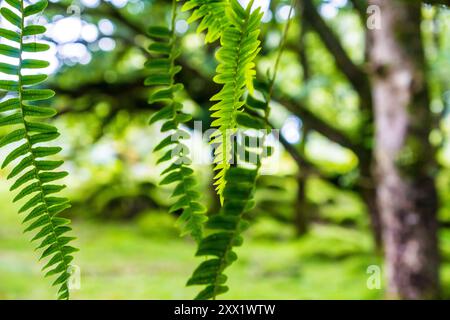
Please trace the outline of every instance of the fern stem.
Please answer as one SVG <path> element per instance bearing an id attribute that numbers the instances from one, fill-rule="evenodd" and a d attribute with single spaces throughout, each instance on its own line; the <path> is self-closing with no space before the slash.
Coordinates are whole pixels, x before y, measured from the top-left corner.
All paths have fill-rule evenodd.
<path id="1" fill-rule="evenodd" d="M 291 0 L 291 3 L 287 21 L 284 28 L 282 37 L 273 70 L 273 74 L 269 82 L 269 93 L 267 99 L 267 106 L 265 114 L 265 120 L 267 124 L 269 119 L 271 109 L 270 106 L 270 101 L 272 97 L 275 83 L 279 68 L 280 61 L 285 48 L 286 47 L 287 37 L 290 27 L 292 15 L 293 14 L 297 4 L 297 0 Z"/>
<path id="2" fill-rule="evenodd" d="M 173 36 L 175 39 L 175 29 L 177 13 L 177 0 L 172 0 L 172 12 L 171 27 L 171 31 L 172 31 L 174 36 Z"/>
<path id="3" fill-rule="evenodd" d="M 269 120 L 271 109 L 270 104 L 273 94 L 275 83 L 279 68 L 280 61 L 285 48 L 286 47 L 287 37 L 290 27 L 292 15 L 296 7 L 297 1 L 295 0 L 291 0 L 290 9 L 288 15 L 287 21 L 284 28 L 279 48 L 275 62 L 272 76 L 269 80 L 269 88 L 267 97 L 265 97 L 266 101 L 266 107 L 264 113 L 264 120 L 267 126 L 269 124 Z M 260 156 L 257 163 L 258 172 L 262 164 Z M 264 146 L 266 139 L 267 135 L 262 136 L 262 145 Z"/>
<path id="4" fill-rule="evenodd" d="M 288 14 L 287 21 L 284 28 L 280 44 L 275 63 L 274 65 L 274 69 L 273 74 L 270 80 L 270 89 L 273 89 L 273 85 L 276 79 L 277 74 L 282 55 L 286 46 L 288 32 L 289 32 L 291 22 L 292 14 L 293 14 L 297 4 L 297 0 L 291 0 L 290 9 Z"/>

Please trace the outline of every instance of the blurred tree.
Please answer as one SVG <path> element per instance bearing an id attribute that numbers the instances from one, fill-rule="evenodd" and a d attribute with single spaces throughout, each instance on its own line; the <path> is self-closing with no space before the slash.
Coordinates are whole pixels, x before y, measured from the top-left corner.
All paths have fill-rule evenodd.
<path id="1" fill-rule="evenodd" d="M 369 46 L 371 67 L 373 71 L 373 85 L 376 134 L 375 154 L 377 167 L 378 189 L 377 198 L 383 221 L 383 232 L 385 243 L 385 252 L 389 289 L 389 294 L 397 298 L 418 299 L 437 297 L 439 289 L 438 271 L 437 220 L 437 195 L 434 178 L 437 171 L 434 149 L 429 139 L 433 124 L 426 75 L 426 66 L 420 33 L 421 17 L 421 1 L 397 1 L 370 0 L 369 4 L 378 6 L 380 10 L 380 28 L 371 29 Z"/>

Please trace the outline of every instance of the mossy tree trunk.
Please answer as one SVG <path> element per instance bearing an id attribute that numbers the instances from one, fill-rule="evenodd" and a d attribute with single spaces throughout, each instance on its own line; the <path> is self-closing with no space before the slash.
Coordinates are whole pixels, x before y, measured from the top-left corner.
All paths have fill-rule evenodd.
<path id="1" fill-rule="evenodd" d="M 375 112 L 376 138 L 375 152 L 377 181 L 377 202 L 382 216 L 386 271 L 388 282 L 387 294 L 389 298 L 410 299 L 424 299 L 437 297 L 439 290 L 438 272 L 439 262 L 438 253 L 436 212 L 438 207 L 434 177 L 435 169 L 434 151 L 429 141 L 429 135 L 432 125 L 425 71 L 425 62 L 420 30 L 421 16 L 421 1 L 403 0 L 370 0 L 368 5 L 377 5 L 380 9 L 381 28 L 370 31 L 370 58 L 372 70 L 373 102 Z"/>

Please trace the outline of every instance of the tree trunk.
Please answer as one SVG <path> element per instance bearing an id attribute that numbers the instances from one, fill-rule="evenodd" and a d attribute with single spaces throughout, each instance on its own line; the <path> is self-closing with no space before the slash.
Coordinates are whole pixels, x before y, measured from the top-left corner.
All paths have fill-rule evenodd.
<path id="1" fill-rule="evenodd" d="M 300 168 L 299 167 L 300 172 L 298 173 L 297 180 L 297 195 L 296 202 L 294 210 L 294 219 L 296 231 L 298 237 L 305 235 L 308 231 L 309 223 L 309 219 L 311 215 L 310 208 L 306 194 L 306 187 L 308 176 L 307 172 Z M 306 146 L 310 130 L 304 123 L 301 129 L 302 139 L 298 151 L 302 157 L 305 157 Z M 304 80 L 307 81 L 306 77 L 305 79 L 306 74 L 304 74 Z"/>
<path id="2" fill-rule="evenodd" d="M 429 109 L 429 98 L 425 74 L 425 63 L 420 31 L 421 15 L 421 1 L 403 0 L 369 0 L 369 4 L 380 7 L 381 29 L 370 30 L 370 63 L 372 68 L 373 102 L 375 113 L 376 139 L 375 151 L 377 182 L 377 201 L 382 218 L 385 253 L 385 269 L 388 281 L 387 297 L 403 299 L 424 299 L 437 297 L 439 289 L 438 269 L 439 265 L 437 235 L 437 195 L 433 176 L 435 171 L 434 151 L 428 140 L 432 119 Z"/>
<path id="3" fill-rule="evenodd" d="M 370 224 L 373 236 L 374 246 L 377 253 L 380 254 L 383 250 L 382 226 L 381 219 L 378 206 L 377 207 L 376 192 L 373 187 L 365 187 L 361 189 L 361 195 L 366 205 L 369 214 Z"/>
<path id="4" fill-rule="evenodd" d="M 310 209 L 308 205 L 308 201 L 306 197 L 306 190 L 307 176 L 300 172 L 297 178 L 297 185 L 298 185 L 296 202 L 295 209 L 295 225 L 297 236 L 300 237 L 306 234 L 308 230 L 309 222 Z"/>

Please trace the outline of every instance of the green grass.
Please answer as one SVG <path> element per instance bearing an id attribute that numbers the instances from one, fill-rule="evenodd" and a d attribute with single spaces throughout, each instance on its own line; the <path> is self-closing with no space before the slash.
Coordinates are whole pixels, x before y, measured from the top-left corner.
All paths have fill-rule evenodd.
<path id="1" fill-rule="evenodd" d="M 378 261 L 370 255 L 370 240 L 364 233 L 329 227 L 315 227 L 309 236 L 299 240 L 288 237 L 276 238 L 277 233 L 290 234 L 286 227 L 267 221 L 262 221 L 247 232 L 245 245 L 237 250 L 240 258 L 228 271 L 230 290 L 223 299 L 366 299 L 380 297 L 381 292 L 368 290 L 366 286 L 366 269 L 368 265 Z M 75 221 L 74 232 L 78 237 L 76 244 L 81 250 L 77 253 L 75 262 L 81 269 L 81 288 L 71 294 L 73 299 L 192 299 L 200 288 L 183 286 L 200 259 L 194 257 L 195 245 L 192 241 L 179 238 L 172 226 L 173 220 L 169 215 L 150 215 L 133 223 L 106 223 Z M 35 263 L 38 253 L 33 251 L 33 245 L 28 242 L 30 235 L 23 235 L 15 206 L 9 204 L 9 195 L 0 193 L 4 203 L 0 221 L 0 299 L 55 299 L 55 290 L 49 287 L 50 279 L 44 279 L 40 271 L 41 264 Z"/>
<path id="2" fill-rule="evenodd" d="M 321 225 L 314 226 L 309 235 L 301 239 L 293 239 L 290 228 L 269 220 L 261 220 L 246 233 L 244 246 L 236 250 L 240 258 L 228 271 L 230 291 L 221 298 L 226 299 L 375 299 L 383 297 L 383 290 L 369 290 L 366 286 L 368 265 L 380 265 L 380 260 L 372 254 L 372 244 L 368 232 Z M 192 299 L 200 288 L 184 286 L 186 281 L 201 259 L 194 257 L 195 244 L 187 239 L 180 239 L 172 225 L 174 220 L 168 215 L 150 214 L 132 223 L 107 223 L 75 221 L 74 232 L 78 237 L 76 245 L 82 250 L 76 254 L 75 262 L 81 269 L 81 288 L 71 294 L 73 299 Z M 14 206 L 10 205 L 9 196 L 0 192 L 3 205 L 0 217 L 0 299 L 55 299 L 55 290 L 49 287 L 50 279 L 44 279 L 40 271 L 41 264 L 36 263 L 37 253 L 33 251 L 33 245 L 28 242 L 30 235 L 23 235 L 19 217 Z M 446 264 L 443 269 L 443 278 L 450 281 L 450 269 Z M 444 238 L 449 239 L 447 233 Z"/>
<path id="3" fill-rule="evenodd" d="M 76 255 L 76 262 L 81 270 L 81 290 L 73 292 L 73 299 L 189 299 L 194 297 L 197 288 L 186 288 L 184 284 L 200 259 L 192 257 L 195 247 L 193 243 L 177 238 L 161 239 L 143 235 L 137 227 L 130 225 L 76 223 L 74 229 L 79 236 L 78 245 L 82 250 Z M 321 256 L 310 255 L 309 241 L 290 241 L 278 243 L 250 240 L 238 252 L 241 258 L 228 272 L 231 291 L 222 297 L 228 299 L 302 299 L 325 298 L 335 299 L 356 298 L 374 298 L 378 296 L 377 292 L 369 291 L 365 286 L 366 277 L 365 270 L 371 258 L 366 252 L 355 256 L 339 258 L 328 256 L 329 252 L 322 252 Z M 18 232 L 10 232 L 6 235 L 3 231 L 3 223 L 0 244 L 0 299 L 27 299 L 31 298 L 50 299 L 54 298 L 54 291 L 48 288 L 49 280 L 42 278 L 31 247 Z M 308 254 L 301 255 L 303 247 Z"/>

